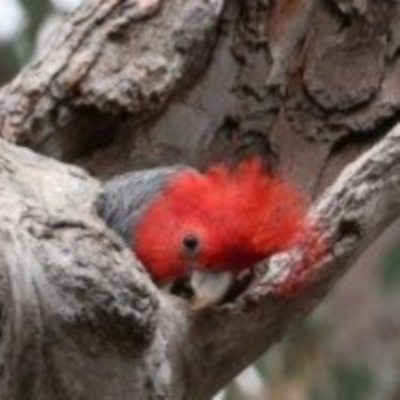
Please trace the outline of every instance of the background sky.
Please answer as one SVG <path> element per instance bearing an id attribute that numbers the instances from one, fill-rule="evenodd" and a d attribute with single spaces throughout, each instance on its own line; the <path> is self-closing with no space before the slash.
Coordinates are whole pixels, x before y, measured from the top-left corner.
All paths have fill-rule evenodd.
<path id="1" fill-rule="evenodd" d="M 22 32 L 28 21 L 27 13 L 21 4 L 18 0 L 1 0 L 0 13 L 0 41 L 6 42 L 15 40 L 18 35 Z M 61 13 L 71 11 L 80 4 L 82 0 L 50 0 L 51 4 L 54 8 L 54 13 Z"/>

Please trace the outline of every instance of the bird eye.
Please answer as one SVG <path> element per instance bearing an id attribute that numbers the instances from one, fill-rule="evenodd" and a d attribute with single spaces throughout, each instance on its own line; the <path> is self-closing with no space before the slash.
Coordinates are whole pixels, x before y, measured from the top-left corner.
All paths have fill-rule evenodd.
<path id="1" fill-rule="evenodd" d="M 185 251 L 190 252 L 188 253 L 193 253 L 197 251 L 200 245 L 200 241 L 198 237 L 192 234 L 187 234 L 183 239 L 182 243 Z"/>

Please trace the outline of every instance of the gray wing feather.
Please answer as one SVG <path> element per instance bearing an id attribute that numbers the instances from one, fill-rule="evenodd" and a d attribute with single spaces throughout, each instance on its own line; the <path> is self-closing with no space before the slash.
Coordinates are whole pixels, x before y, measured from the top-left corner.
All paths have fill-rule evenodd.
<path id="1" fill-rule="evenodd" d="M 100 216 L 106 221 L 107 225 L 119 234 L 128 244 L 132 243 L 131 233 L 135 225 L 140 217 L 144 212 L 149 203 L 158 193 L 162 191 L 171 178 L 179 172 L 190 168 L 183 166 L 175 166 L 173 167 L 164 167 L 128 173 L 116 177 L 104 183 L 102 192 L 97 203 L 97 209 Z"/>

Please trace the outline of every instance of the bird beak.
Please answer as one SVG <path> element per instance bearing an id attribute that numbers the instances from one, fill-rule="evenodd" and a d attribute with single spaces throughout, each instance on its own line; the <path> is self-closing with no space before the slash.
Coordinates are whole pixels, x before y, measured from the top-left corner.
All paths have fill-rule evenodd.
<path id="1" fill-rule="evenodd" d="M 190 283 L 193 290 L 193 296 L 191 300 L 193 310 L 194 309 L 201 309 L 219 303 L 227 293 L 234 281 L 234 278 L 232 274 L 228 272 L 214 272 L 194 271 L 191 276 Z"/>

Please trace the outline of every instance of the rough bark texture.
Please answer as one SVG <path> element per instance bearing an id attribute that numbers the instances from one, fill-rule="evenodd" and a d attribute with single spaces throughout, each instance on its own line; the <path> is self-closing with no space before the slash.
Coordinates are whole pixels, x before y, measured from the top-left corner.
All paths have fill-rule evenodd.
<path id="1" fill-rule="evenodd" d="M 229 0 L 101 0 L 88 2 L 67 19 L 46 49 L 14 81 L 0 91 L 0 133 L 5 139 L 43 153 L 38 155 L 2 140 L 0 144 L 0 208 L 1 360 L 0 395 L 2 399 L 148 399 L 195 400 L 208 399 L 242 369 L 282 337 L 289 326 L 310 312 L 365 248 L 400 212 L 400 130 L 396 126 L 400 102 L 399 33 L 400 4 L 390 1 Z M 108 230 L 94 212 L 99 183 L 77 167 L 67 166 L 46 156 L 81 165 L 100 178 L 141 167 L 182 162 L 201 167 L 221 157 L 237 157 L 257 150 L 282 173 L 296 181 L 311 196 L 321 194 L 309 214 L 319 222 L 327 241 L 326 256 L 305 275 L 306 288 L 292 297 L 282 297 L 274 289 L 293 272 L 293 257 L 289 254 L 273 257 L 267 275 L 236 302 L 199 312 L 191 311 L 183 301 L 158 292 L 122 240 Z"/>

